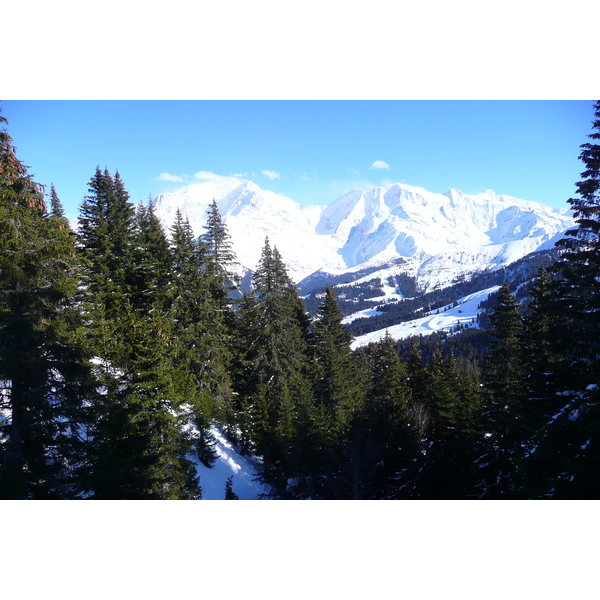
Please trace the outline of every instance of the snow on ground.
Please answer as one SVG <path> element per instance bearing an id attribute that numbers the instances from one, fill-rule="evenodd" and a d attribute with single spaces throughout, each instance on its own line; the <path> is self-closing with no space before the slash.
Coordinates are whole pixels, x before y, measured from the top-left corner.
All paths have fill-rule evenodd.
<path id="1" fill-rule="evenodd" d="M 389 282 L 389 278 L 395 274 L 390 272 L 388 276 L 382 276 L 381 280 L 384 292 L 384 298 L 387 300 L 391 299 L 398 300 L 402 300 L 404 297 L 400 292 L 397 286 L 391 286 Z"/>
<path id="2" fill-rule="evenodd" d="M 225 485 L 228 478 L 233 475 L 232 490 L 238 495 L 240 500 L 255 500 L 268 491 L 260 482 L 255 481 L 259 466 L 258 462 L 255 458 L 239 455 L 234 445 L 228 441 L 222 429 L 215 425 L 211 425 L 211 432 L 216 441 L 215 450 L 218 456 L 211 469 L 204 466 L 196 457 L 192 457 L 196 463 L 204 500 L 223 500 L 225 495 Z"/>
<path id="3" fill-rule="evenodd" d="M 454 308 L 453 303 L 429 313 L 423 317 L 359 336 L 352 342 L 352 349 L 378 341 L 383 338 L 387 330 L 394 341 L 412 336 L 427 335 L 440 331 L 449 331 L 454 327 L 460 324 L 470 327 L 478 327 L 473 321 L 478 316 L 478 305 L 490 295 L 498 290 L 500 286 L 495 286 L 469 295 L 457 301 L 458 305 Z"/>
<path id="4" fill-rule="evenodd" d="M 379 279 L 383 289 L 383 296 L 368 298 L 368 302 L 386 302 L 402 300 L 404 297 L 399 291 L 397 287 L 389 284 L 389 279 L 399 272 L 397 268 L 389 268 L 381 271 L 374 275 L 372 274 L 352 282 L 352 285 L 368 282 Z M 355 312 L 347 316 L 343 319 L 342 323 L 349 324 L 355 320 L 360 318 L 376 316 L 384 314 L 375 307 Z M 339 297 L 343 297 L 341 294 Z"/>
<path id="5" fill-rule="evenodd" d="M 381 296 L 367 299 L 373 302 L 384 302 L 404 299 L 404 297 L 396 286 L 389 285 L 389 278 L 399 274 L 404 274 L 408 271 L 405 265 L 400 268 L 396 266 L 386 268 L 370 274 L 351 282 L 351 284 L 340 284 L 334 287 L 340 287 L 342 288 L 348 285 L 355 285 L 372 282 L 375 280 L 379 279 L 383 290 L 383 296 Z"/>
<path id="6" fill-rule="evenodd" d="M 377 310 L 377 308 L 368 308 L 370 309 L 365 309 L 351 314 L 343 318 L 342 323 L 345 324 L 350 324 L 355 320 L 360 318 L 376 316 L 384 314 L 383 312 Z"/>

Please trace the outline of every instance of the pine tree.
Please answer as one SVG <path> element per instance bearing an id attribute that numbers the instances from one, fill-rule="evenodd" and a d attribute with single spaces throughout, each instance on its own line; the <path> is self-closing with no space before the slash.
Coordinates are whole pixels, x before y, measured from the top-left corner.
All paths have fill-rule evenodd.
<path id="1" fill-rule="evenodd" d="M 117 318 L 123 310 L 129 296 L 133 263 L 133 251 L 134 244 L 133 225 L 134 211 L 118 174 L 113 178 L 106 169 L 102 172 L 98 166 L 94 175 L 89 183 L 89 194 L 84 200 L 80 209 L 78 236 L 78 242 L 82 258 L 87 266 L 84 283 L 90 295 L 96 304 L 101 303 L 107 319 Z"/>
<path id="2" fill-rule="evenodd" d="M 211 420 L 225 413 L 230 406 L 231 385 L 228 370 L 228 355 L 223 349 L 223 340 L 227 335 L 222 315 L 211 292 L 206 271 L 206 260 L 205 245 L 195 240 L 188 219 L 184 220 L 178 210 L 171 232 L 171 249 L 173 261 L 170 308 L 169 314 L 174 323 L 174 332 L 179 341 L 178 352 L 178 361 L 192 377 L 194 390 L 188 390 L 188 395 L 194 398 L 194 423 L 199 433 L 196 448 L 199 457 L 205 465 L 210 466 L 216 458 L 212 449 L 213 443 L 209 430 Z"/>
<path id="3" fill-rule="evenodd" d="M 233 491 L 233 476 L 230 476 L 227 480 L 225 486 L 225 500 L 239 500 L 239 496 Z"/>
<path id="4" fill-rule="evenodd" d="M 79 240 L 81 254 L 87 261 L 86 304 L 91 321 L 90 330 L 97 358 L 96 376 L 103 392 L 92 408 L 94 423 L 89 432 L 90 464 L 85 478 L 92 496 L 100 499 L 197 498 L 201 493 L 193 462 L 188 458 L 195 441 L 190 429 L 196 410 L 197 401 L 192 376 L 181 361 L 181 343 L 174 332 L 173 322 L 166 314 L 169 302 L 168 286 L 171 275 L 171 252 L 163 232 L 150 206 L 133 212 L 128 195 L 118 174 L 113 178 L 97 169 L 81 211 Z"/>
<path id="5" fill-rule="evenodd" d="M 254 450 L 253 437 L 253 418 L 255 414 L 254 404 L 256 400 L 257 384 L 258 379 L 255 375 L 254 367 L 258 354 L 256 329 L 259 319 L 258 304 L 253 293 L 245 293 L 239 302 L 235 326 L 237 334 L 233 346 L 232 378 L 237 402 L 237 424 L 239 428 L 239 438 L 237 442 L 241 447 L 241 455 L 250 454 Z"/>
<path id="6" fill-rule="evenodd" d="M 561 338 L 564 330 L 562 315 L 557 314 L 555 309 L 556 297 L 553 283 L 547 270 L 541 266 L 534 286 L 530 292 L 531 300 L 528 305 L 529 315 L 525 318 L 523 339 L 526 362 L 528 366 L 527 391 L 528 398 L 525 410 L 526 427 L 530 436 L 534 435 L 539 429 L 560 408 L 559 385 L 559 381 L 563 381 L 566 368 L 565 360 L 563 355 L 565 347 Z"/>
<path id="7" fill-rule="evenodd" d="M 568 336 L 564 341 L 573 364 L 569 378 L 583 378 L 582 383 L 589 384 L 598 383 L 600 375 L 600 283 L 599 277 L 600 267 L 600 143 L 586 143 L 581 146 L 582 151 L 579 157 L 585 165 L 585 169 L 581 174 L 582 180 L 576 183 L 578 196 L 568 200 L 574 212 L 577 228 L 567 231 L 564 238 L 556 244 L 563 249 L 560 260 L 554 267 L 560 277 L 556 285 L 557 301 L 557 311 L 565 317 L 564 329 Z M 593 133 L 588 136 L 591 140 L 600 140 L 600 100 L 595 105 L 595 118 L 593 122 Z"/>
<path id="8" fill-rule="evenodd" d="M 192 417 L 186 405 L 190 398 L 180 393 L 186 390 L 185 374 L 175 364 L 173 348 L 176 342 L 170 334 L 168 321 L 154 313 L 138 315 L 131 307 L 121 319 L 119 325 L 127 337 L 128 344 L 119 363 L 118 387 L 114 384 L 106 390 L 103 403 L 97 405 L 97 424 L 93 431 L 92 444 L 95 459 L 90 475 L 90 486 L 96 499 L 193 499 L 200 495 L 195 466 L 188 457 L 192 452 L 194 440 L 186 431 Z"/>
<path id="9" fill-rule="evenodd" d="M 525 492 L 530 497 L 575 498 L 600 498 L 600 487 L 597 476 L 600 459 L 600 205 L 600 138 L 600 100 L 594 104 L 593 132 L 588 136 L 594 143 L 584 143 L 579 157 L 585 167 L 576 186 L 578 195 L 568 201 L 574 211 L 577 227 L 566 232 L 566 237 L 556 245 L 563 250 L 560 259 L 553 268 L 558 280 L 552 284 L 549 314 L 553 324 L 549 332 L 537 345 L 538 353 L 534 359 L 549 362 L 549 391 L 555 390 L 552 400 L 543 415 L 546 421 L 533 438 L 526 464 L 528 476 Z"/>
<path id="10" fill-rule="evenodd" d="M 363 426 L 366 431 L 366 446 L 362 454 L 370 458 L 370 464 L 366 464 L 362 485 L 364 498 L 404 497 L 407 493 L 405 487 L 413 474 L 411 468 L 416 457 L 417 443 L 411 421 L 409 401 L 410 391 L 408 384 L 408 374 L 405 366 L 401 361 L 388 331 L 382 340 L 376 344 L 372 352 L 370 364 L 371 383 L 365 401 Z"/>
<path id="11" fill-rule="evenodd" d="M 146 207 L 140 203 L 135 212 L 133 224 L 136 239 L 134 248 L 132 252 L 133 263 L 130 277 L 132 300 L 133 306 L 138 310 L 146 311 L 153 307 L 165 314 L 172 267 L 172 258 L 170 246 L 163 228 L 155 214 L 153 202 L 150 198 Z"/>
<path id="12" fill-rule="evenodd" d="M 257 453 L 264 458 L 262 478 L 281 497 L 286 495 L 287 479 L 298 476 L 310 478 L 318 448 L 313 439 L 315 432 L 310 425 L 314 409 L 309 374 L 308 352 L 302 326 L 298 318 L 298 294 L 289 277 L 282 259 L 276 248 L 272 250 L 267 238 L 259 264 L 253 278 L 255 299 L 241 306 L 239 317 L 245 324 L 246 332 L 242 354 L 247 376 L 244 381 L 243 398 L 253 415 L 252 437 Z"/>
<path id="13" fill-rule="evenodd" d="M 6 416 L 0 427 L 0 497 L 10 499 L 78 497 L 81 491 L 76 473 L 84 458 L 80 441 L 85 433 L 85 404 L 91 391 L 85 348 L 81 341 L 81 320 L 75 299 L 78 281 L 73 238 L 59 209 L 60 205 L 54 189 L 52 195 L 53 215 L 48 216 L 42 190 L 16 156 L 10 135 L 3 128 L 0 132 L 0 333 L 0 407 Z M 7 123 L 1 114 L 0 123 Z"/>
<path id="14" fill-rule="evenodd" d="M 63 207 L 61 202 L 56 192 L 54 184 L 52 182 L 51 187 L 50 201 L 51 203 L 51 215 L 58 219 L 64 219 L 65 215 Z"/>
<path id="15" fill-rule="evenodd" d="M 342 322 L 343 317 L 332 288 L 327 286 L 324 301 L 318 310 L 311 338 L 311 347 L 314 367 L 313 374 L 316 401 L 324 406 L 331 431 L 341 435 L 346 431 L 354 413 L 361 408 L 361 397 L 351 347 L 352 337 Z"/>
<path id="16" fill-rule="evenodd" d="M 228 230 L 219 212 L 217 204 L 214 198 L 208 210 L 207 222 L 204 227 L 206 231 L 202 236 L 202 240 L 206 243 L 208 250 L 208 256 L 211 266 L 225 278 L 231 277 L 228 270 L 230 268 L 236 257 Z"/>
<path id="17" fill-rule="evenodd" d="M 490 316 L 492 327 L 490 332 L 493 338 L 484 368 L 484 392 L 486 399 L 485 413 L 490 431 L 490 473 L 488 495 L 495 497 L 507 497 L 514 492 L 515 487 L 519 485 L 516 469 L 515 458 L 522 442 L 526 437 L 526 424 L 523 417 L 527 395 L 526 380 L 527 370 L 522 339 L 523 322 L 515 300 L 510 291 L 509 284 L 505 283 L 500 290 L 497 302 Z"/>
<path id="18" fill-rule="evenodd" d="M 410 405 L 413 425 L 420 444 L 423 455 L 425 455 L 431 426 L 431 417 L 429 409 L 429 405 L 431 397 L 431 387 L 432 383 L 431 378 L 425 367 L 417 344 L 413 342 L 406 365 L 407 369 L 408 382 L 410 389 Z"/>
<path id="19" fill-rule="evenodd" d="M 212 366 L 211 383 L 212 388 L 211 392 L 215 398 L 217 406 L 216 416 L 224 423 L 227 434 L 233 441 L 237 441 L 237 422 L 239 410 L 238 403 L 233 395 L 230 373 L 232 367 L 234 338 L 233 329 L 235 321 L 232 296 L 237 289 L 237 279 L 233 272 L 236 257 L 228 230 L 219 212 L 215 198 L 208 210 L 205 232 L 198 241 L 203 259 L 204 271 L 212 305 L 212 313 L 207 314 L 207 323 L 210 327 L 211 342 L 209 347 L 213 355 L 210 362 Z"/>
<path id="20" fill-rule="evenodd" d="M 221 310 L 227 311 L 226 320 L 231 325 L 233 321 L 233 315 L 230 310 L 231 304 L 230 298 L 231 292 L 235 290 L 235 277 L 231 270 L 236 258 L 230 236 L 219 212 L 215 198 L 208 210 L 207 222 L 203 229 L 207 231 L 200 237 L 206 248 L 207 269 L 212 293 Z"/>
<path id="21" fill-rule="evenodd" d="M 436 349 L 427 370 L 431 379 L 428 387 L 431 395 L 428 402 L 430 421 L 425 463 L 420 472 L 417 483 L 417 496 L 421 498 L 434 499 L 460 499 L 478 495 L 477 485 L 476 462 L 482 451 L 482 433 L 479 428 L 481 405 L 478 381 L 472 376 L 460 373 L 453 355 L 447 361 L 443 361 L 440 350 Z"/>

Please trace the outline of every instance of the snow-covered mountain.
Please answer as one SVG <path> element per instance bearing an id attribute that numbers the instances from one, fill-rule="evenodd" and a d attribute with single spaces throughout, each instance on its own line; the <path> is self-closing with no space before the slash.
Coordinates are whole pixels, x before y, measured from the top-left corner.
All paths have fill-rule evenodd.
<path id="1" fill-rule="evenodd" d="M 422 188 L 399 184 L 349 192 L 328 206 L 302 206 L 290 199 L 262 189 L 255 184 L 231 178 L 218 184 L 210 182 L 188 188 L 177 194 L 163 194 L 156 198 L 156 214 L 167 228 L 172 224 L 177 208 L 188 218 L 196 236 L 202 233 L 208 207 L 214 197 L 230 233 L 238 260 L 246 269 L 255 270 L 266 237 L 278 248 L 294 281 L 299 282 L 309 276 L 321 282 L 328 277 L 380 266 L 387 269 L 394 260 L 397 271 L 416 276 L 423 289 L 446 285 L 454 278 L 466 273 L 504 266 L 534 251 L 553 247 L 555 241 L 574 223 L 569 211 L 498 194 L 490 190 L 477 195 L 468 195 L 454 189 L 442 194 L 429 192 Z"/>

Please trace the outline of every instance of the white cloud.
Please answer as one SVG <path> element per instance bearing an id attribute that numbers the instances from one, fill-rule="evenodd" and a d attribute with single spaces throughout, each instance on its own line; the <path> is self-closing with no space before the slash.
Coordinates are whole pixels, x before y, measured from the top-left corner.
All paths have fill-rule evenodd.
<path id="1" fill-rule="evenodd" d="M 279 173 L 275 171 L 266 170 L 262 170 L 261 173 L 265 176 L 272 180 L 275 179 L 280 179 L 280 173 Z"/>
<path id="2" fill-rule="evenodd" d="M 194 179 L 204 181 L 211 181 L 217 183 L 223 182 L 227 181 L 231 179 L 231 177 L 219 175 L 208 171 L 200 171 L 194 174 Z"/>
<path id="3" fill-rule="evenodd" d="M 157 178 L 159 182 L 160 181 L 182 182 L 184 182 L 183 181 L 182 177 L 168 173 L 165 172 L 160 174 L 161 175 Z"/>
<path id="4" fill-rule="evenodd" d="M 347 171 L 354 175 L 360 175 L 360 172 L 353 168 L 349 167 L 348 166 Z"/>
<path id="5" fill-rule="evenodd" d="M 384 161 L 380 160 L 377 160 L 372 163 L 370 169 L 389 169 L 390 167 L 391 166 Z"/>

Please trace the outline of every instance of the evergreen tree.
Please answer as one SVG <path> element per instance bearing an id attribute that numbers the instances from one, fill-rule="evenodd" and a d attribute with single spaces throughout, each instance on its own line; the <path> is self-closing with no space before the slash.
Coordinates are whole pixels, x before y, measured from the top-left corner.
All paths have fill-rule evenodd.
<path id="1" fill-rule="evenodd" d="M 314 437 L 316 431 L 310 426 L 314 411 L 309 374 L 308 352 L 302 326 L 298 319 L 298 296 L 277 249 L 272 249 L 267 238 L 256 272 L 253 277 L 255 299 L 240 306 L 240 319 L 245 323 L 246 331 L 242 358 L 248 376 L 245 380 L 243 392 L 248 406 L 252 413 L 252 437 L 258 454 L 264 458 L 262 478 L 281 497 L 286 496 L 287 480 L 292 477 L 310 477 L 315 466 L 314 459 L 320 452 Z"/>
<path id="2" fill-rule="evenodd" d="M 439 348 L 434 353 L 427 370 L 431 379 L 428 387 L 431 395 L 428 402 L 430 419 L 426 452 L 426 459 L 418 478 L 416 495 L 421 498 L 444 499 L 461 499 L 467 497 L 475 497 L 478 493 L 477 487 L 476 462 L 482 451 L 482 432 L 479 427 L 481 407 L 478 381 L 475 377 L 460 373 L 453 355 L 447 361 L 443 361 Z"/>
<path id="3" fill-rule="evenodd" d="M 354 413 L 361 407 L 361 397 L 352 352 L 350 346 L 352 339 L 342 321 L 343 317 L 332 288 L 327 286 L 324 300 L 318 311 L 313 327 L 311 342 L 314 368 L 313 375 L 316 401 L 322 404 L 326 412 L 331 431 L 340 434 L 346 431 Z"/>
<path id="4" fill-rule="evenodd" d="M 233 486 L 232 482 L 233 480 L 233 476 L 230 476 L 227 480 L 225 486 L 225 500 L 239 500 L 239 496 L 233 491 Z"/>
<path id="5" fill-rule="evenodd" d="M 600 143 L 586 143 L 581 146 L 582 151 L 579 157 L 585 165 L 585 169 L 581 174 L 582 180 L 576 183 L 578 196 L 568 200 L 574 212 L 577 228 L 565 232 L 566 237 L 558 242 L 557 246 L 563 249 L 560 261 L 554 266 L 560 278 L 555 286 L 557 296 L 556 311 L 564 317 L 565 345 L 568 350 L 567 355 L 573 364 L 568 375 L 569 379 L 580 378 L 585 385 L 598 383 L 600 375 L 599 357 L 600 353 L 600 248 Z M 595 105 L 594 132 L 587 137 L 593 140 L 600 140 L 600 100 Z"/>
<path id="6" fill-rule="evenodd" d="M 222 219 L 215 199 L 214 198 L 208 210 L 207 221 L 202 239 L 207 244 L 209 262 L 214 270 L 219 272 L 222 277 L 226 278 L 230 277 L 228 270 L 234 261 L 236 257 L 228 230 Z"/>
<path id="7" fill-rule="evenodd" d="M 254 366 L 258 356 L 256 329 L 259 318 L 258 305 L 255 295 L 251 293 L 245 293 L 239 302 L 235 326 L 237 334 L 233 347 L 232 377 L 237 403 L 237 423 L 240 434 L 237 441 L 241 447 L 241 455 L 250 454 L 254 450 L 253 437 L 253 419 L 255 411 L 253 409 L 257 391 L 258 379 L 255 375 Z"/>
<path id="8" fill-rule="evenodd" d="M 527 431 L 530 436 L 534 435 L 545 422 L 560 408 L 559 382 L 564 380 L 564 372 L 566 368 L 564 357 L 564 347 L 561 333 L 564 329 L 562 316 L 557 314 L 555 308 L 556 299 L 553 283 L 547 270 L 541 266 L 536 282 L 530 293 L 531 299 L 528 305 L 529 315 L 525 318 L 523 339 L 525 355 L 529 373 L 527 380 L 527 402 L 524 414 Z"/>
<path id="9" fill-rule="evenodd" d="M 228 312 L 226 319 L 230 326 L 233 321 L 233 315 L 229 309 L 231 305 L 230 298 L 231 292 L 235 290 L 235 277 L 231 271 L 236 258 L 228 230 L 218 210 L 216 200 L 214 199 L 208 211 L 207 222 L 203 229 L 207 231 L 200 237 L 206 248 L 207 269 L 212 293 L 221 310 Z"/>
<path id="10" fill-rule="evenodd" d="M 54 217 L 58 219 L 65 219 L 65 215 L 63 207 L 61 202 L 57 194 L 55 189 L 54 184 L 51 184 L 51 192 L 50 196 L 51 208 L 51 212 L 50 214 Z"/>
<path id="11" fill-rule="evenodd" d="M 148 311 L 152 306 L 164 314 L 167 306 L 168 288 L 170 283 L 172 266 L 172 258 L 170 246 L 162 226 L 155 214 L 153 202 L 149 199 L 147 207 L 140 203 L 135 213 L 133 222 L 135 243 L 132 253 L 133 263 L 130 276 L 132 303 L 137 310 Z"/>
<path id="12" fill-rule="evenodd" d="M 527 395 L 526 380 L 527 370 L 522 339 L 523 322 L 507 282 L 502 287 L 496 304 L 490 316 L 492 327 L 490 332 L 493 338 L 484 368 L 484 390 L 486 401 L 485 414 L 489 428 L 490 474 L 487 494 L 491 497 L 506 497 L 513 493 L 516 486 L 519 485 L 516 471 L 515 456 L 526 435 L 526 424 L 523 417 Z"/>
<path id="13" fill-rule="evenodd" d="M 350 446 L 353 442 L 350 432 L 362 409 L 363 396 L 356 367 L 350 346 L 352 339 L 342 322 L 342 315 L 332 288 L 327 286 L 324 298 L 312 327 L 312 332 L 308 335 L 312 364 L 311 376 L 315 395 L 315 403 L 311 424 L 313 440 L 322 450 L 321 455 L 313 460 L 321 465 L 315 481 L 319 497 L 351 497 L 352 492 L 348 487 L 343 477 L 336 476 L 335 471 L 353 473 L 353 465 L 348 463 L 352 454 Z"/>
<path id="14" fill-rule="evenodd" d="M 187 393 L 194 397 L 194 422 L 199 435 L 196 446 L 199 458 L 205 465 L 210 466 L 216 458 L 212 448 L 214 443 L 209 431 L 211 420 L 227 412 L 230 407 L 231 387 L 228 370 L 229 355 L 224 349 L 224 339 L 227 334 L 222 315 L 211 292 L 206 271 L 206 258 L 205 245 L 195 240 L 189 222 L 177 211 L 176 218 L 171 228 L 171 248 L 173 263 L 170 316 L 174 323 L 174 332 L 179 341 L 177 360 L 192 377 L 194 389 Z"/>
<path id="15" fill-rule="evenodd" d="M 204 270 L 208 291 L 211 297 L 212 312 L 206 314 L 205 320 L 210 329 L 211 340 L 209 348 L 213 355 L 209 363 L 211 367 L 211 392 L 215 398 L 217 410 L 216 416 L 224 423 L 227 434 L 233 441 L 237 441 L 237 423 L 239 406 L 233 394 L 230 372 L 233 360 L 233 330 L 235 319 L 232 307 L 232 295 L 236 290 L 236 278 L 232 271 L 236 257 L 228 230 L 219 212 L 215 198 L 208 211 L 205 233 L 201 236 L 198 242 L 203 258 Z"/>
<path id="16" fill-rule="evenodd" d="M 192 450 L 194 441 L 186 431 L 192 415 L 186 405 L 189 397 L 181 393 L 187 386 L 179 380 L 186 375 L 174 365 L 174 339 L 169 335 L 168 322 L 155 313 L 140 316 L 130 307 L 118 323 L 127 338 L 127 347 L 123 349 L 119 362 L 119 373 L 110 379 L 101 403 L 95 406 L 96 424 L 91 433 L 90 444 L 94 459 L 89 473 L 90 487 L 96 499 L 193 499 L 201 495 L 194 464 L 188 457 Z"/>
<path id="17" fill-rule="evenodd" d="M 99 166 L 89 183 L 89 194 L 84 200 L 80 209 L 78 239 L 81 255 L 87 266 L 84 282 L 89 294 L 87 299 L 92 299 L 96 305 L 101 304 L 108 320 L 115 318 L 122 312 L 130 294 L 131 277 L 133 266 L 133 249 L 135 241 L 133 230 L 134 211 L 118 174 L 113 178 L 107 170 L 101 171 Z"/>
<path id="18" fill-rule="evenodd" d="M 526 462 L 528 478 L 525 493 L 530 497 L 575 498 L 600 498 L 600 486 L 596 475 L 600 464 L 600 311 L 600 142 L 600 101 L 594 104 L 593 132 L 588 136 L 594 143 L 584 143 L 579 157 L 585 167 L 576 186 L 578 195 L 568 201 L 574 211 L 577 227 L 566 232 L 566 237 L 556 245 L 563 250 L 560 259 L 553 268 L 558 280 L 552 284 L 552 298 L 548 305 L 553 325 L 548 333 L 538 345 L 536 360 L 549 363 L 548 378 L 550 391 L 554 391 L 553 397 L 542 417 L 546 421 L 534 437 Z M 539 370 L 534 361 L 534 373 Z"/>
<path id="19" fill-rule="evenodd" d="M 91 321 L 90 332 L 97 358 L 96 376 L 103 392 L 92 408 L 94 423 L 89 432 L 90 463 L 86 476 L 90 492 L 96 498 L 195 498 L 201 494 L 194 466 L 188 457 L 195 440 L 189 427 L 195 415 L 197 402 L 192 377 L 180 360 L 180 342 L 173 330 L 173 323 L 165 313 L 169 298 L 167 291 L 171 268 L 171 254 L 165 236 L 150 206 L 134 212 L 128 201 L 129 197 L 118 174 L 114 178 L 98 169 L 90 184 L 90 193 L 81 208 L 79 241 L 81 254 L 87 262 L 86 304 Z"/>
<path id="20" fill-rule="evenodd" d="M 414 429 L 411 425 L 410 406 L 410 390 L 408 384 L 408 374 L 405 366 L 401 361 L 388 331 L 385 336 L 374 348 L 371 354 L 370 386 L 366 396 L 363 421 L 362 425 L 365 429 L 365 448 L 362 454 L 370 460 L 365 466 L 362 481 L 363 494 L 365 498 L 404 497 L 408 495 L 407 484 L 414 475 L 413 469 L 417 446 Z"/>
<path id="21" fill-rule="evenodd" d="M 421 447 L 421 452 L 425 455 L 428 444 L 428 440 L 431 424 L 431 418 L 429 408 L 431 397 L 431 387 L 432 383 L 431 378 L 425 367 L 418 347 L 416 343 L 412 343 L 411 348 L 406 365 L 407 369 L 407 374 L 410 391 L 410 407 L 412 415 L 413 426 Z"/>
<path id="22" fill-rule="evenodd" d="M 0 132 L 0 383 L 0 408 L 6 417 L 0 426 L 0 497 L 10 499 L 78 497 L 81 491 L 76 471 L 84 460 L 80 440 L 85 434 L 85 404 L 91 392 L 86 352 L 81 340 L 81 320 L 75 299 L 78 281 L 73 239 L 59 210 L 59 201 L 53 189 L 53 216 L 48 216 L 42 190 L 16 156 L 11 138 L 4 128 Z M 7 123 L 1 114 L 0 123 Z"/>

